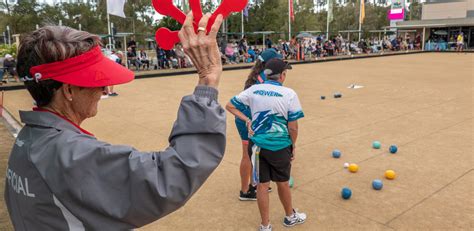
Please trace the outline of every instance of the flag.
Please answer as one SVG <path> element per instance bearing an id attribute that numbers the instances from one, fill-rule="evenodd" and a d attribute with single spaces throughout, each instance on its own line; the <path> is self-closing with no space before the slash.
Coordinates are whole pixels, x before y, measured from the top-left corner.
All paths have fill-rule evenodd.
<path id="1" fill-rule="evenodd" d="M 333 20 L 333 0 L 328 0 L 328 16 L 327 14 L 328 20 L 327 18 L 328 22 L 332 22 Z"/>
<path id="2" fill-rule="evenodd" d="M 289 5 L 289 9 L 290 13 L 291 21 L 294 21 L 294 15 L 295 17 L 294 12 L 293 0 L 288 0 L 290 1 Z"/>
<path id="3" fill-rule="evenodd" d="M 246 19 L 247 22 L 248 20 L 249 14 L 248 9 L 249 11 L 249 5 L 247 4 L 243 11 L 243 15 Z"/>
<path id="4" fill-rule="evenodd" d="M 361 1 L 360 4 L 360 15 L 359 22 L 362 23 L 363 23 L 363 22 L 365 18 L 365 0 L 359 0 Z"/>
<path id="5" fill-rule="evenodd" d="M 124 11 L 124 5 L 126 1 L 127 0 L 107 0 L 107 13 L 113 15 L 114 15 L 125 18 L 126 17 Z"/>

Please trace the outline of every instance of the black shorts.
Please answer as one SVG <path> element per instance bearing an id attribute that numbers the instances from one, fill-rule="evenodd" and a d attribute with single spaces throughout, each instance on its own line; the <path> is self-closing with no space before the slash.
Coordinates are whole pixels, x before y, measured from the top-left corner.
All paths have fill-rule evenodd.
<path id="1" fill-rule="evenodd" d="M 268 150 L 261 147 L 259 158 L 259 178 L 261 183 L 265 183 L 271 181 L 278 182 L 282 182 L 289 181 L 291 173 L 292 146 L 291 145 L 287 147 L 280 150 L 274 151 Z M 252 146 L 255 144 L 251 141 L 249 141 L 248 150 L 249 155 L 251 159 L 252 153 Z"/>

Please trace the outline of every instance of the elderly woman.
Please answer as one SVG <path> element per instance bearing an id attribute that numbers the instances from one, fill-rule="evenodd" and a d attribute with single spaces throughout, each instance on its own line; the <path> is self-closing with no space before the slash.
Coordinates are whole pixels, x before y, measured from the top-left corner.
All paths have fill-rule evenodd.
<path id="1" fill-rule="evenodd" d="M 19 116 L 25 125 L 19 134 L 12 150 L 8 165 L 5 199 L 15 230 L 122 230 L 136 228 L 152 222 L 180 208 L 200 187 L 221 161 L 225 147 L 225 112 L 217 102 L 217 88 L 222 70 L 216 37 L 223 16 L 218 16 L 208 36 L 205 30 L 210 14 L 203 16 L 196 35 L 192 23 L 194 18 L 189 14 L 179 34 L 186 53 L 190 56 L 197 69 L 199 77 L 194 93 L 183 98 L 169 139 L 170 145 L 166 150 L 155 152 L 141 152 L 129 146 L 109 144 L 98 140 L 90 133 L 79 126 L 85 119 L 95 116 L 98 111 L 98 102 L 105 86 L 125 83 L 133 80 L 133 73 L 103 56 L 99 47 L 100 40 L 98 36 L 65 27 L 43 27 L 24 37 L 18 53 L 18 71 L 26 80 L 25 85 L 39 107 L 31 111 L 22 111 Z"/>

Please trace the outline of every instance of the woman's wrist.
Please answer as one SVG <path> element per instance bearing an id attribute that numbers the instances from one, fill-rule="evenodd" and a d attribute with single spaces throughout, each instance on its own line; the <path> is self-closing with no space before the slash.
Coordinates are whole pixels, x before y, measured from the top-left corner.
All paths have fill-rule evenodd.
<path id="1" fill-rule="evenodd" d="M 219 76 L 221 75 L 217 75 L 209 74 L 207 75 L 199 75 L 199 85 L 202 85 L 212 87 L 217 89 L 219 82 L 218 84 Z"/>

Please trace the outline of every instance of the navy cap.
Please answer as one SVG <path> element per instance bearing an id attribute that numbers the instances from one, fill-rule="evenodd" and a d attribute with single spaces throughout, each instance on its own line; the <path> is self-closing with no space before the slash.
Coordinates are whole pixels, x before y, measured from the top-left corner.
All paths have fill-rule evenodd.
<path id="1" fill-rule="evenodd" d="M 292 66 L 287 62 L 280 59 L 277 59 L 275 58 L 270 60 L 265 64 L 264 71 L 265 75 L 268 76 L 279 74 L 281 74 L 284 70 L 288 69 L 292 69 Z"/>

